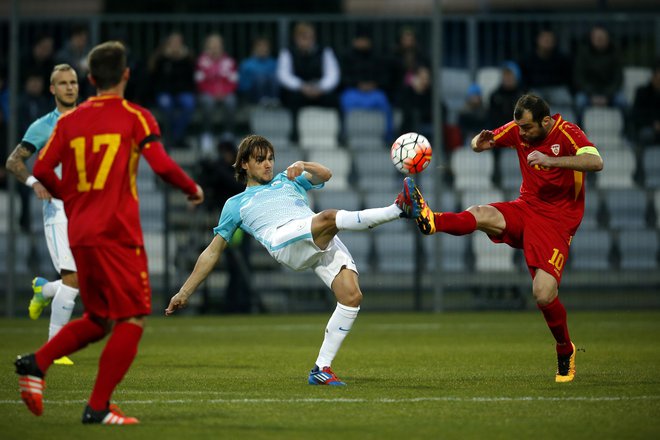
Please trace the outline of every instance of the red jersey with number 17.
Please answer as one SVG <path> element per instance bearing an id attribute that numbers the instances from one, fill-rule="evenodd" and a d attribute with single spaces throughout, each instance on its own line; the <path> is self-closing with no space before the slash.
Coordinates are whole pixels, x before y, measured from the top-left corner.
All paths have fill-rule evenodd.
<path id="1" fill-rule="evenodd" d="M 157 123 L 149 111 L 116 95 L 103 95 L 90 98 L 74 110 L 60 118 L 48 142 L 40 152 L 33 170 L 34 175 L 54 196 L 63 200 L 69 223 L 68 227 L 70 247 L 107 245 L 142 246 L 143 240 L 139 216 L 139 203 L 136 178 L 140 155 L 144 155 L 151 167 L 160 177 L 191 195 L 196 193 L 196 185 L 167 154 L 159 140 L 160 131 Z M 62 163 L 62 179 L 58 178 L 53 170 Z"/>
<path id="2" fill-rule="evenodd" d="M 581 221 L 584 213 L 584 201 L 585 193 L 583 172 L 568 169 L 531 166 L 527 164 L 527 156 L 533 151 L 537 150 L 551 157 L 574 156 L 580 148 L 593 145 L 587 138 L 584 132 L 576 125 L 563 119 L 558 113 L 551 117 L 556 121 L 554 126 L 544 139 L 534 144 L 529 144 L 520 137 L 518 125 L 512 121 L 494 130 L 495 146 L 515 148 L 517 152 L 522 176 L 522 183 L 520 189 L 520 199 L 529 203 L 537 213 L 545 217 L 559 221 L 574 233 Z"/>

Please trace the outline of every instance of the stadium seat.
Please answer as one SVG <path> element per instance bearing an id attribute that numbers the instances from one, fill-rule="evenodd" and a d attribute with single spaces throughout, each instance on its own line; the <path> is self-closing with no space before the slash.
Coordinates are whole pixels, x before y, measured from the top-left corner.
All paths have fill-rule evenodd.
<path id="1" fill-rule="evenodd" d="M 373 241 L 373 233 L 366 231 L 341 231 L 338 236 L 348 249 L 352 256 L 357 266 L 358 272 L 365 273 L 371 270 L 371 260 Z"/>
<path id="2" fill-rule="evenodd" d="M 415 268 L 415 243 L 414 232 L 412 229 L 402 230 L 395 233 L 388 232 L 381 228 L 378 228 L 375 234 L 375 248 L 379 271 L 394 273 L 411 273 Z"/>
<path id="3" fill-rule="evenodd" d="M 325 189 L 338 190 L 344 190 L 349 188 L 349 184 L 348 179 L 351 174 L 352 169 L 351 158 L 350 154 L 344 149 L 333 149 L 331 150 L 313 150 L 309 152 L 308 160 L 312 162 L 317 162 L 329 168 L 332 173 L 332 177 L 325 185 Z"/>
<path id="4" fill-rule="evenodd" d="M 599 191 L 595 189 L 593 190 L 587 189 L 585 199 L 585 206 L 584 215 L 582 221 L 580 225 L 581 228 L 589 228 L 594 229 L 599 226 L 599 217 L 601 205 L 601 200 Z"/>
<path id="5" fill-rule="evenodd" d="M 388 154 L 378 151 L 362 151 L 358 153 L 354 153 L 354 164 L 360 188 L 366 191 L 392 191 L 394 198 L 401 189 L 402 175 L 397 172 Z"/>
<path id="6" fill-rule="evenodd" d="M 569 106 L 561 106 L 555 105 L 557 106 L 552 106 L 551 110 L 551 114 L 559 113 L 562 117 L 563 120 L 568 121 L 573 123 L 577 123 L 577 116 L 573 108 Z"/>
<path id="7" fill-rule="evenodd" d="M 645 148 L 642 154 L 642 164 L 644 175 L 644 181 L 647 188 L 657 189 L 660 188 L 660 146 L 653 146 Z M 660 206 L 656 205 L 656 209 L 660 214 Z"/>
<path id="8" fill-rule="evenodd" d="M 361 151 L 365 149 L 377 150 L 385 153 L 384 143 L 386 124 L 384 112 L 372 110 L 354 110 L 345 115 L 345 132 L 347 141 L 350 148 L 356 151 Z"/>
<path id="9" fill-rule="evenodd" d="M 572 240 L 570 248 L 570 264 L 573 269 L 584 270 L 606 270 L 610 269 L 610 254 L 612 246 L 612 240 L 610 232 L 606 230 L 598 229 L 580 228 Z"/>
<path id="10" fill-rule="evenodd" d="M 14 239 L 15 253 L 12 261 L 9 260 L 8 249 L 9 245 L 8 244 L 9 236 L 5 233 L 0 233 L 0 256 L 0 272 L 5 273 L 9 270 L 12 263 L 16 273 L 25 274 L 35 269 L 31 264 L 27 264 L 31 253 L 30 244 L 30 240 L 28 235 L 20 233 L 14 234 Z M 38 238 L 43 241 L 43 236 Z"/>
<path id="11" fill-rule="evenodd" d="M 476 75 L 476 82 L 481 87 L 483 103 L 487 107 L 489 106 L 491 94 L 497 89 L 501 82 L 502 75 L 502 71 L 501 67 L 491 66 L 489 67 L 483 67 L 478 69 Z"/>
<path id="12" fill-rule="evenodd" d="M 453 124 L 457 123 L 458 114 L 460 110 L 464 105 L 466 100 L 467 91 L 472 82 L 470 73 L 468 69 L 444 67 L 441 71 L 441 82 L 440 80 L 442 94 L 448 113 L 447 118 L 448 122 Z"/>
<path id="13" fill-rule="evenodd" d="M 165 236 L 159 232 L 144 232 L 144 244 L 145 250 L 148 256 L 148 262 L 149 272 L 152 274 L 160 275 L 165 272 L 167 259 L 165 253 Z"/>
<path id="14" fill-rule="evenodd" d="M 360 193 L 351 189 L 338 191 L 325 188 L 314 192 L 315 205 L 316 213 L 326 209 L 339 209 L 351 211 L 356 211 L 362 209 L 362 203 Z"/>
<path id="15" fill-rule="evenodd" d="M 155 190 L 150 191 L 142 191 L 140 194 L 140 206 L 139 204 L 141 224 L 143 231 L 154 232 L 162 232 L 165 228 L 165 196 L 161 191 Z"/>
<path id="16" fill-rule="evenodd" d="M 450 162 L 451 167 L 454 177 L 454 188 L 459 190 L 468 189 L 484 189 L 493 187 L 492 177 L 494 172 L 494 156 L 492 152 L 475 153 L 470 147 L 464 147 L 454 152 L 451 157 Z"/>
<path id="17" fill-rule="evenodd" d="M 472 250 L 475 261 L 475 269 L 480 272 L 506 272 L 515 270 L 514 261 L 513 262 L 514 249 L 506 244 L 497 244 L 492 242 L 485 233 L 476 233 L 472 235 Z"/>
<path id="18" fill-rule="evenodd" d="M 296 148 L 289 148 L 280 150 L 275 146 L 275 158 L 274 173 L 276 174 L 285 170 L 290 165 L 295 162 L 300 160 L 305 161 L 307 158 L 307 152 Z"/>
<path id="19" fill-rule="evenodd" d="M 650 80 L 652 76 L 652 69 L 647 67 L 637 66 L 625 66 L 623 70 L 623 91 L 627 103 L 630 107 L 634 102 L 636 92 L 639 87 L 647 84 Z"/>
<path id="20" fill-rule="evenodd" d="M 469 270 L 468 261 L 468 244 L 470 241 L 470 237 L 455 236 L 447 234 L 438 234 L 437 236 L 431 237 L 422 236 L 422 242 L 424 246 L 426 257 L 428 261 L 427 270 L 432 271 L 438 270 L 450 272 L 465 272 Z M 436 259 L 436 249 L 435 251 L 436 242 L 438 242 L 440 247 L 440 264 L 438 265 Z"/>
<path id="21" fill-rule="evenodd" d="M 303 107 L 298 114 L 298 126 L 299 142 L 302 148 L 310 150 L 313 149 L 329 149 L 337 147 L 338 143 L 338 137 L 340 126 L 340 122 L 338 110 L 330 108 L 314 107 Z"/>
<path id="22" fill-rule="evenodd" d="M 655 210 L 656 228 L 660 229 L 660 189 L 659 189 L 654 192 L 653 197 L 653 202 Z"/>
<path id="23" fill-rule="evenodd" d="M 269 139 L 276 147 L 283 145 L 288 143 L 291 136 L 293 122 L 291 112 L 285 108 L 256 107 L 249 112 L 249 124 L 252 133 L 256 133 Z"/>
<path id="24" fill-rule="evenodd" d="M 646 227 L 647 201 L 647 196 L 645 190 L 635 189 L 622 189 L 620 190 L 608 190 L 604 195 L 605 208 L 609 219 L 609 227 L 612 229 L 642 229 Z"/>
<path id="25" fill-rule="evenodd" d="M 624 126 L 624 121 L 622 113 L 618 108 L 608 107 L 589 107 L 584 111 L 582 127 L 590 140 L 594 143 L 597 148 L 605 150 L 618 149 L 623 148 L 627 144 L 622 134 Z"/>
<path id="26" fill-rule="evenodd" d="M 619 149 L 607 151 L 606 157 L 607 167 L 605 172 L 597 174 L 596 186 L 603 189 L 624 188 L 633 188 L 635 184 L 633 179 L 635 171 L 635 157 L 633 151 L 627 148 Z"/>
<path id="27" fill-rule="evenodd" d="M 501 190 L 509 191 L 514 190 L 519 191 L 521 185 L 522 179 L 517 151 L 514 149 L 507 148 L 501 150 L 498 159 L 498 170 L 500 186 Z"/>
<path id="28" fill-rule="evenodd" d="M 459 210 L 465 210 L 471 206 L 480 205 L 485 205 L 496 202 L 506 201 L 505 197 L 502 191 L 495 189 L 489 190 L 474 190 L 464 191 L 462 195 Z"/>
<path id="29" fill-rule="evenodd" d="M 639 230 L 624 230 L 619 232 L 617 242 L 620 258 L 620 268 L 627 270 L 653 270 L 658 268 L 658 253 L 659 249 L 658 240 L 658 234 L 656 230 L 644 229 Z"/>

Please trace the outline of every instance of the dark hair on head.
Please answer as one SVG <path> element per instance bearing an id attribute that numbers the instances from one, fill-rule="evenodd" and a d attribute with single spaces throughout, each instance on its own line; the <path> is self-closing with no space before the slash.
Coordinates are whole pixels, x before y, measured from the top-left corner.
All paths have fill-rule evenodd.
<path id="1" fill-rule="evenodd" d="M 514 113 L 514 119 L 519 120 L 521 119 L 525 110 L 527 110 L 531 113 L 533 121 L 541 124 L 542 120 L 547 116 L 550 116 L 550 110 L 548 104 L 541 98 L 532 94 L 525 94 L 519 98 L 515 106 Z"/>
<path id="2" fill-rule="evenodd" d="M 261 156 L 266 156 L 270 153 L 274 153 L 274 148 L 271 142 L 263 136 L 255 135 L 249 135 L 243 139 L 239 145 L 236 160 L 233 166 L 236 180 L 241 183 L 247 183 L 247 173 L 242 167 L 242 163 L 247 163 L 251 157 L 257 158 Z"/>
<path id="3" fill-rule="evenodd" d="M 122 43 L 118 41 L 108 41 L 98 45 L 91 50 L 88 56 L 88 63 L 90 74 L 94 80 L 97 88 L 100 90 L 107 90 L 119 84 L 127 65 L 126 49 Z"/>

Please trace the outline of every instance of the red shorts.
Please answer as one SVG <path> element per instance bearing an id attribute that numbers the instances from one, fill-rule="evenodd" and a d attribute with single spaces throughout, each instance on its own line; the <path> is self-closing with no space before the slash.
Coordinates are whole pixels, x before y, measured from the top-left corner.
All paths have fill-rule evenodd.
<path id="1" fill-rule="evenodd" d="M 500 202 L 490 204 L 503 214 L 507 225 L 502 235 L 497 237 L 489 236 L 494 243 L 505 243 L 515 248 L 523 249 L 526 263 L 533 279 L 537 268 L 543 270 L 555 277 L 559 286 L 563 271 L 567 260 L 573 233 L 558 221 L 553 221 L 544 216 L 537 215 L 533 205 L 519 199 L 508 202 Z"/>
<path id="2" fill-rule="evenodd" d="M 86 313 L 106 319 L 115 320 L 151 314 L 151 290 L 149 280 L 146 254 L 143 247 L 109 246 L 96 247 L 86 246 L 72 248 L 78 271 L 79 289 Z"/>

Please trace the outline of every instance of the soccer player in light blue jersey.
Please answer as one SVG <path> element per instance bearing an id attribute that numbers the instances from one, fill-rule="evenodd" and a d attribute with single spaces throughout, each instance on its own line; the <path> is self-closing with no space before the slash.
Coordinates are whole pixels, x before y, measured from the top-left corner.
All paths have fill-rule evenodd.
<path id="1" fill-rule="evenodd" d="M 251 134 L 241 142 L 234 166 L 237 180 L 247 185 L 245 191 L 227 200 L 222 210 L 212 241 L 200 255 L 192 272 L 177 294 L 172 297 L 164 314 L 169 315 L 184 307 L 195 290 L 210 274 L 234 233 L 239 228 L 259 241 L 278 262 L 294 270 L 312 269 L 334 293 L 338 303 L 326 327 L 324 340 L 314 367 L 309 373 L 308 382 L 312 385 L 346 385 L 332 371 L 331 364 L 357 316 L 362 298 L 356 265 L 348 250 L 336 235 L 341 230 L 367 230 L 384 223 L 408 216 L 394 203 L 388 207 L 351 211 L 328 209 L 316 214 L 310 209 L 306 191 L 322 188 L 331 177 L 331 170 L 318 163 L 298 161 L 288 166 L 286 170 L 274 176 L 274 148 L 266 138 Z"/>
<path id="2" fill-rule="evenodd" d="M 18 180 L 34 190 L 36 196 L 43 201 L 43 210 L 44 230 L 49 251 L 53 264 L 62 279 L 51 282 L 41 277 L 34 278 L 32 283 L 33 297 L 28 307 L 30 317 L 36 320 L 52 301 L 49 331 L 49 340 L 70 320 L 78 293 L 77 269 L 69 245 L 67 229 L 68 223 L 62 201 L 52 197 L 48 191 L 28 170 L 25 163 L 34 153 L 42 149 L 46 144 L 60 116 L 76 107 L 79 89 L 76 71 L 69 64 L 60 64 L 55 66 L 51 74 L 50 90 L 55 99 L 56 109 L 36 120 L 30 125 L 21 141 L 7 159 L 6 168 L 16 176 Z M 72 361 L 66 356 L 56 360 L 54 364 L 73 365 Z"/>

